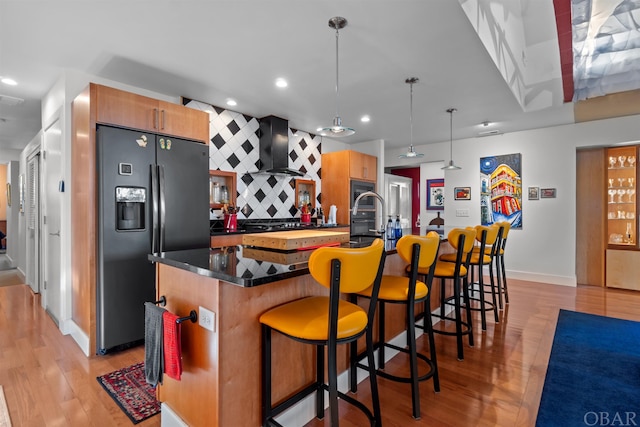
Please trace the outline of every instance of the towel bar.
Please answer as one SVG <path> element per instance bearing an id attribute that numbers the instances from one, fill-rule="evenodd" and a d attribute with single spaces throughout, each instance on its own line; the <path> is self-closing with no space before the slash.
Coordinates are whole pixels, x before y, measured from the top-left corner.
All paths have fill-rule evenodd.
<path id="1" fill-rule="evenodd" d="M 197 314 L 195 310 L 191 310 L 189 316 L 183 317 L 176 319 L 176 323 L 180 324 L 181 323 L 187 320 L 189 320 L 193 323 L 195 323 L 197 320 Z"/>

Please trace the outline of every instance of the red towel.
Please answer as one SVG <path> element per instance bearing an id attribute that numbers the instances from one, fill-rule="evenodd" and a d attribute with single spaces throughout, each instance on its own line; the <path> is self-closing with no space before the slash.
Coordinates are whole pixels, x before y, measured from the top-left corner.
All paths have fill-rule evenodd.
<path id="1" fill-rule="evenodd" d="M 178 316 L 168 311 L 163 313 L 163 336 L 164 366 L 164 373 L 171 378 L 176 380 L 180 380 L 182 371 L 181 356 L 181 324 L 177 323 Z"/>

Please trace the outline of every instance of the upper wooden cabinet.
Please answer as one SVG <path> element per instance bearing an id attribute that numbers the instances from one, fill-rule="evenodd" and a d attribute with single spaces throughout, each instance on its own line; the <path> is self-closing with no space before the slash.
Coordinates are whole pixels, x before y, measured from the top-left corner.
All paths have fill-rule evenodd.
<path id="1" fill-rule="evenodd" d="M 350 210 L 351 204 L 350 195 L 351 181 L 354 180 L 367 181 L 376 183 L 377 178 L 377 157 L 350 150 L 336 151 L 322 154 L 322 206 L 328 215 L 330 205 L 335 205 L 337 208 L 337 220 L 338 224 L 350 224 Z"/>
<path id="2" fill-rule="evenodd" d="M 349 163 L 350 177 L 353 179 L 357 179 L 371 181 L 377 181 L 377 157 L 358 152 L 349 150 Z"/>
<path id="3" fill-rule="evenodd" d="M 104 86 L 92 84 L 92 94 L 96 107 L 96 121 L 100 123 L 109 124 L 137 129 L 209 143 L 209 118 L 207 113 L 180 105 L 162 101 Z"/>

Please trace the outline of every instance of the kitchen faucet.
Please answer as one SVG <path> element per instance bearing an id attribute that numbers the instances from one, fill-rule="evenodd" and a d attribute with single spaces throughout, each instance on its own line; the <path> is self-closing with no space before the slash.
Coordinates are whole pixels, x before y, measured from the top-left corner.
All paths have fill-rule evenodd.
<path id="1" fill-rule="evenodd" d="M 353 209 L 352 211 L 353 215 L 357 215 L 359 201 L 364 197 L 373 197 L 377 198 L 381 205 L 382 212 L 381 213 L 382 223 L 379 231 L 383 239 L 386 240 L 386 236 L 384 220 L 384 215 L 386 211 L 385 206 L 385 201 L 378 193 L 370 191 L 362 193 L 355 199 Z"/>

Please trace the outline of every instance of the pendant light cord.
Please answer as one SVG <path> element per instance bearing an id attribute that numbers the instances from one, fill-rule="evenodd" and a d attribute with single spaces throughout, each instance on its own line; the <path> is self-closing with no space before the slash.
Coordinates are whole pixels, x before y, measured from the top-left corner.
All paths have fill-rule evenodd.
<path id="1" fill-rule="evenodd" d="M 452 155 L 452 130 L 453 112 L 456 110 L 451 109 L 450 114 L 450 161 L 452 161 L 453 160 Z"/>
<path id="2" fill-rule="evenodd" d="M 413 149 L 413 107 L 412 109 L 413 103 L 413 83 L 410 83 L 410 146 L 412 151 Z"/>
<path id="3" fill-rule="evenodd" d="M 454 161 L 453 160 L 452 153 L 452 144 L 453 120 L 453 114 L 458 110 L 455 108 L 450 108 L 446 111 L 450 114 L 450 162 Z"/>
<path id="4" fill-rule="evenodd" d="M 338 71 L 339 65 L 338 53 L 339 45 L 338 41 L 339 39 L 339 30 L 336 26 L 336 117 L 339 117 L 339 75 Z"/>

